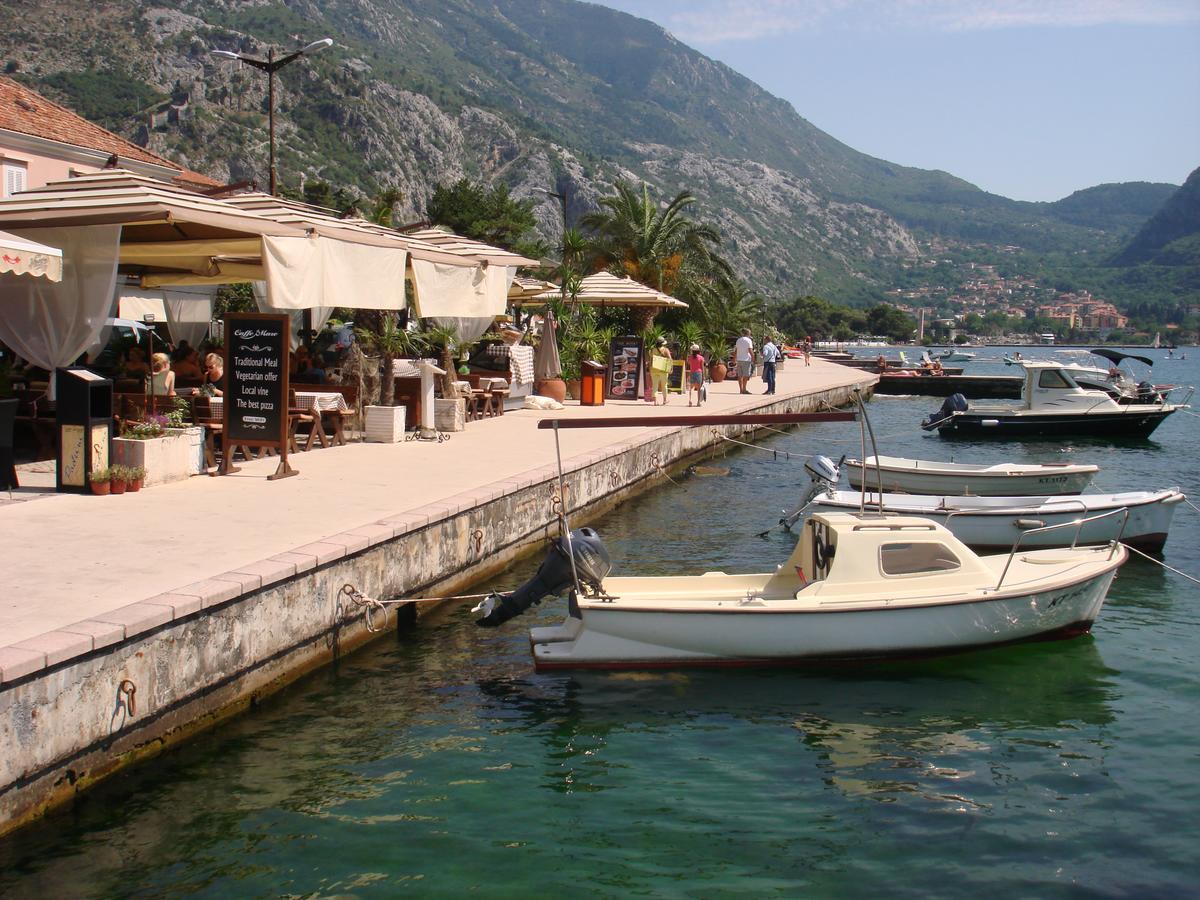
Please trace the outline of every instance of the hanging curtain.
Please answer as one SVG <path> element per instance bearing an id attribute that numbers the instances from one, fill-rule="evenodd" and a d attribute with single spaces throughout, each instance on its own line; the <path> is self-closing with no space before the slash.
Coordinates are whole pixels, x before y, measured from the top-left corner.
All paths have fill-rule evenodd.
<path id="1" fill-rule="evenodd" d="M 220 284 L 163 290 L 163 293 L 167 316 L 168 327 L 173 341 L 177 344 L 185 339 L 192 348 L 197 348 L 207 336 L 212 316 L 213 301 Z"/>
<path id="2" fill-rule="evenodd" d="M 101 335 L 112 307 L 116 279 L 121 226 L 113 225 L 36 229 L 20 235 L 63 248 L 64 279 L 57 283 L 11 274 L 0 275 L 0 339 L 21 357 L 53 374 L 56 367 L 69 365 Z M 51 376 L 50 389 L 53 397 L 54 380 Z"/>
<path id="3" fill-rule="evenodd" d="M 465 267 L 413 259 L 412 266 L 417 309 L 422 318 L 493 318 L 504 313 L 507 306 L 508 292 L 516 272 L 516 267 L 488 266 Z"/>
<path id="4" fill-rule="evenodd" d="M 294 353 L 301 344 L 299 333 L 303 326 L 304 309 L 287 309 L 281 310 L 270 307 L 267 301 L 267 286 L 266 282 L 259 281 L 250 283 L 260 312 L 273 313 L 286 312 L 289 317 L 290 350 Z M 336 307 L 317 306 L 310 309 L 312 328 L 319 333 L 324 327 Z"/>

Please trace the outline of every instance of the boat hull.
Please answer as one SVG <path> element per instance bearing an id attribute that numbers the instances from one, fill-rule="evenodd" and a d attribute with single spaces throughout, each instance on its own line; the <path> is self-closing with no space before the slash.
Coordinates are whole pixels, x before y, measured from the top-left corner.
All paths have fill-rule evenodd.
<path id="1" fill-rule="evenodd" d="M 1178 491 L 1170 490 L 1151 494 L 1107 495 L 1103 503 L 1096 502 L 1093 494 L 1040 505 L 1014 504 L 1008 507 L 990 507 L 985 503 L 971 510 L 971 498 L 949 496 L 921 498 L 884 493 L 884 507 L 888 512 L 932 519 L 947 528 L 962 542 L 978 552 L 1008 552 L 1021 534 L 1034 528 L 1061 524 L 1122 509 L 1130 511 L 1120 540 L 1129 545 L 1150 554 L 1160 552 L 1165 544 L 1175 509 L 1184 498 Z M 1031 534 L 1022 540 L 1021 547 L 1027 549 L 1069 546 L 1074 542 L 1081 546 L 1107 543 L 1117 537 L 1122 525 L 1121 516 L 1114 516 L 1084 523 L 1079 530 L 1077 541 L 1075 529 L 1067 528 Z M 857 511 L 860 503 L 859 494 L 842 490 L 833 496 L 818 496 L 808 508 L 814 513 Z M 867 494 L 867 508 L 876 508 L 872 500 L 878 494 Z M 912 503 L 914 499 L 930 501 L 926 503 Z"/>
<path id="2" fill-rule="evenodd" d="M 1080 582 L 1043 591 L 977 599 L 871 609 L 772 610 L 769 604 L 716 612 L 623 608 L 618 604 L 580 609 L 580 619 L 570 619 L 558 629 L 539 629 L 530 636 L 537 670 L 656 668 L 668 667 L 817 665 L 949 654 L 1004 644 L 1068 637 L 1088 632 L 1100 610 L 1115 573 L 1115 567 Z"/>
<path id="3" fill-rule="evenodd" d="M 1034 437 L 1099 437 L 1113 439 L 1135 439 L 1148 437 L 1175 409 L 1165 410 L 1078 414 L 1039 414 L 1005 415 L 971 412 L 957 413 L 934 426 L 942 437 L 953 438 L 1024 439 Z"/>
<path id="4" fill-rule="evenodd" d="M 1093 466 L 1087 471 L 1055 471 L 1052 467 L 1043 471 L 984 475 L 977 473 L 963 473 L 891 469 L 885 466 L 878 470 L 873 466 L 867 465 L 867 489 L 878 490 L 881 477 L 884 492 L 931 495 L 1018 496 L 1079 494 L 1089 485 L 1097 470 Z M 862 488 L 862 468 L 848 460 L 842 463 L 852 488 Z"/>

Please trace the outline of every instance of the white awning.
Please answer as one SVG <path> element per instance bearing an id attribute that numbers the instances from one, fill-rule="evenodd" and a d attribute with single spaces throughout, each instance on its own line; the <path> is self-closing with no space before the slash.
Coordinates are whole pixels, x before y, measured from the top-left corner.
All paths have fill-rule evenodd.
<path id="1" fill-rule="evenodd" d="M 472 318 L 493 317 L 504 314 L 507 304 L 508 292 L 516 272 L 516 267 L 491 265 L 467 268 L 413 259 L 412 264 L 417 313 L 422 318 Z"/>
<path id="2" fill-rule="evenodd" d="M 61 249 L 42 244 L 7 232 L 0 231 L 0 273 L 10 273 L 35 277 L 43 277 L 52 282 L 61 282 L 63 273 L 62 253 Z"/>

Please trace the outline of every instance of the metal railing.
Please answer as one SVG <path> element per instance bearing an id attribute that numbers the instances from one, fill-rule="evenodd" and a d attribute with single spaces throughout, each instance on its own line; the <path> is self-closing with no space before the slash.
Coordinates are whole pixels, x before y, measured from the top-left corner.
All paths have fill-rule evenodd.
<path id="1" fill-rule="evenodd" d="M 1028 536 L 1064 528 L 1074 527 L 1076 531 L 1069 548 L 1074 550 L 1079 539 L 1082 528 L 1085 524 L 1118 515 L 1123 516 L 1121 526 L 1116 537 L 1110 540 L 1109 557 L 1110 561 L 1120 542 L 1129 518 L 1129 511 L 1127 507 L 1122 508 L 1088 517 L 1083 517 L 1070 521 L 1033 529 L 1020 533 L 1014 543 L 995 589 L 999 590 L 1015 556 L 1018 551 L 1023 540 Z"/>

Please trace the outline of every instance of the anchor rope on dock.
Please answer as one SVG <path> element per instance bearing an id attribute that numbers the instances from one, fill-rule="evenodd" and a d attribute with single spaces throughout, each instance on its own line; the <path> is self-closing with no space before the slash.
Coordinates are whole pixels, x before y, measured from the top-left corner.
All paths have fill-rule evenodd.
<path id="1" fill-rule="evenodd" d="M 1157 564 L 1163 568 L 1188 580 L 1200 586 L 1200 579 L 1181 571 L 1150 555 L 1126 543 L 1122 542 L 1122 546 L 1131 551 L 1148 560 Z"/>

